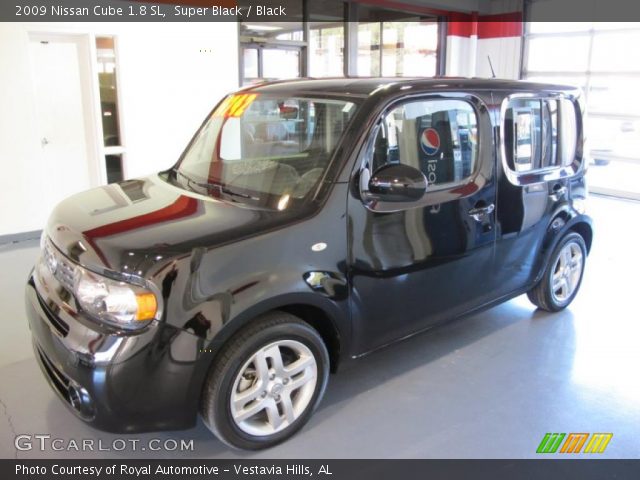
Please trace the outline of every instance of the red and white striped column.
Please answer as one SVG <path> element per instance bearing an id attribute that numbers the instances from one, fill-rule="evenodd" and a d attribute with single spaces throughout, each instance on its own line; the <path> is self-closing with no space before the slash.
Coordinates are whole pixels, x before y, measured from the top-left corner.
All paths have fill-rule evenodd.
<path id="1" fill-rule="evenodd" d="M 488 78 L 492 76 L 488 58 L 490 58 L 497 78 L 512 79 L 519 79 L 522 35 L 522 12 L 516 12 L 486 15 L 480 15 L 473 13 L 469 15 L 452 13 L 449 17 L 447 32 L 446 71 L 447 76 L 482 77 Z"/>

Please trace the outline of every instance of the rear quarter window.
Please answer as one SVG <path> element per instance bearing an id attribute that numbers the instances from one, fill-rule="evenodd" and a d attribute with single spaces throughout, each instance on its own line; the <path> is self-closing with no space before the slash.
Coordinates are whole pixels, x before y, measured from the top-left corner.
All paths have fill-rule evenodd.
<path id="1" fill-rule="evenodd" d="M 504 163 L 509 179 L 516 183 L 533 183 L 544 180 L 537 173 L 553 176 L 554 171 L 558 176 L 575 174 L 581 165 L 582 159 L 577 157 L 582 152 L 578 150 L 580 138 L 579 129 L 581 114 L 578 105 L 571 99 L 558 97 L 536 98 L 528 97 L 514 97 L 504 101 L 502 120 L 502 142 Z"/>

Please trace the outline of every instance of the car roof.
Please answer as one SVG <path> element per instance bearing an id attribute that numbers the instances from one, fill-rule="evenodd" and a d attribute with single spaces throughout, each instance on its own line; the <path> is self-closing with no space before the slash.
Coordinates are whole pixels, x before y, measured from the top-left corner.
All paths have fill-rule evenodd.
<path id="1" fill-rule="evenodd" d="M 576 87 L 514 80 L 454 77 L 412 77 L 377 77 L 355 78 L 324 78 L 320 79 L 308 78 L 261 83 L 245 87 L 243 91 L 268 94 L 302 94 L 311 95 L 315 94 L 366 97 L 375 93 L 394 92 L 411 89 L 413 93 L 420 92 L 446 90 L 484 91 L 489 90 L 503 90 L 517 92 L 530 93 L 546 91 L 571 92 L 575 93 L 579 91 Z"/>

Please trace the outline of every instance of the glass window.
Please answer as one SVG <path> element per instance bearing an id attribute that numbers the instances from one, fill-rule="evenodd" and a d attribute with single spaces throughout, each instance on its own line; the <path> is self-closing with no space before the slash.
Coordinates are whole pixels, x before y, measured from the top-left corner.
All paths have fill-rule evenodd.
<path id="1" fill-rule="evenodd" d="M 557 143 L 558 121 L 558 100 L 546 100 L 541 103 L 542 112 L 542 152 L 541 167 L 544 168 L 558 166 Z"/>
<path id="2" fill-rule="evenodd" d="M 577 36 L 564 36 L 536 37 L 528 40 L 528 57 L 527 70 L 531 72 L 544 72 L 549 71 L 572 72 L 580 72 L 588 70 L 589 56 L 590 36 L 585 34 Z"/>
<path id="3" fill-rule="evenodd" d="M 589 87 L 587 107 L 590 115 L 601 114 L 623 115 L 633 112 L 640 112 L 640 96 L 632 93 L 637 89 L 638 81 L 637 77 L 629 76 L 631 77 L 609 75 L 603 76 L 598 75 L 591 78 Z"/>
<path id="4" fill-rule="evenodd" d="M 478 151 L 477 117 L 473 109 L 467 102 L 457 100 L 431 100 L 406 103 L 396 108 L 385 116 L 376 135 L 373 148 L 372 169 L 376 170 L 382 166 L 392 163 L 401 163 L 417 168 L 424 173 L 430 186 L 437 186 L 457 182 L 471 175 L 476 166 Z"/>
<path id="5" fill-rule="evenodd" d="M 301 30 L 296 30 L 294 31 L 286 32 L 276 35 L 276 40 L 299 41 L 303 41 L 303 31 Z"/>
<path id="6" fill-rule="evenodd" d="M 250 83 L 255 80 L 259 78 L 258 61 L 258 52 L 257 48 L 243 48 L 243 72 L 245 83 Z"/>
<path id="7" fill-rule="evenodd" d="M 560 130 L 561 134 L 560 151 L 560 164 L 564 166 L 568 166 L 572 164 L 575 158 L 578 137 L 577 128 L 577 111 L 575 105 L 569 100 L 563 98 L 560 102 Z"/>
<path id="8" fill-rule="evenodd" d="M 344 63 L 344 26 L 333 26 L 310 29 L 310 52 L 309 73 L 311 77 L 330 77 L 343 76 L 344 72 L 343 61 Z"/>
<path id="9" fill-rule="evenodd" d="M 509 166 L 513 171 L 521 172 L 539 169 L 541 165 L 542 139 L 541 102 L 536 99 L 514 99 L 510 103 L 505 113 L 504 123 L 505 139 L 505 147 Z"/>
<path id="10" fill-rule="evenodd" d="M 534 168 L 534 163 L 538 157 L 536 148 L 540 143 L 540 138 L 536 137 L 535 120 L 535 114 L 533 110 L 527 109 L 514 111 L 515 122 L 514 120 L 514 151 L 515 167 L 517 171 L 526 170 L 530 170 Z"/>
<path id="11" fill-rule="evenodd" d="M 120 137 L 118 115 L 117 84 L 116 77 L 116 64 L 114 44 L 114 39 L 111 37 L 100 37 L 96 39 L 96 47 L 101 107 L 104 142 L 104 146 L 115 146 L 120 145 Z"/>
<path id="12" fill-rule="evenodd" d="M 634 47 L 640 44 L 640 31 L 629 31 L 625 32 L 598 33 L 594 35 L 593 40 L 592 60 L 591 69 L 592 72 L 605 72 L 609 73 L 618 72 L 630 72 L 634 71 L 637 73 L 640 66 L 640 50 Z"/>
<path id="13" fill-rule="evenodd" d="M 506 110 L 504 120 L 504 138 L 506 159 L 510 169 L 519 172 L 527 172 L 555 167 L 570 165 L 574 160 L 577 143 L 577 110 L 573 103 L 566 99 L 559 100 L 553 99 L 513 99 Z"/>
<path id="14" fill-rule="evenodd" d="M 587 84 L 587 80 L 585 76 L 581 75 L 563 75 L 561 76 L 545 74 L 526 75 L 528 81 L 544 83 L 564 85 L 577 87 L 585 91 Z"/>
<path id="15" fill-rule="evenodd" d="M 435 76 L 437 68 L 438 26 L 435 22 L 415 22 L 383 22 L 383 29 L 382 76 Z"/>
<path id="16" fill-rule="evenodd" d="M 124 171 L 123 158 L 125 150 L 122 144 L 119 117 L 115 42 L 113 37 L 96 37 L 96 50 L 100 101 L 104 152 L 104 167 L 107 183 L 118 182 L 124 180 Z"/>
<path id="17" fill-rule="evenodd" d="M 380 76 L 381 69 L 380 62 L 380 42 L 381 24 L 377 22 L 375 23 L 362 23 L 358 24 L 358 49 L 357 72 L 358 76 Z"/>
<path id="18" fill-rule="evenodd" d="M 532 23 L 527 24 L 525 70 L 525 77 L 530 80 L 578 86 L 583 90 L 588 116 L 585 120 L 584 135 L 587 149 L 585 153 L 594 166 L 589 172 L 591 190 L 637 198 L 640 191 L 640 154 L 640 127 L 640 97 L 634 93 L 640 79 L 640 50 L 634 47 L 640 40 L 640 24 L 636 22 L 592 22 L 584 23 L 564 22 Z M 559 163 L 571 162 L 573 141 L 563 135 L 561 141 L 568 141 L 567 149 L 558 144 Z M 561 104 L 559 114 L 560 128 L 575 128 L 573 115 L 563 117 L 564 111 Z M 534 2 L 533 10 L 552 2 Z"/>
<path id="19" fill-rule="evenodd" d="M 591 151 L 591 156 L 597 161 L 606 161 L 612 158 L 618 158 L 628 160 L 637 159 L 640 151 L 640 120 L 611 117 L 589 117 L 588 122 L 589 132 L 588 141 Z M 628 184 L 632 183 L 631 179 L 621 178 L 620 180 Z M 637 183 L 639 171 L 633 177 Z M 591 172 L 596 171 L 596 169 L 592 169 Z"/>
<path id="20" fill-rule="evenodd" d="M 560 32 L 565 33 L 572 32 L 589 31 L 592 27 L 592 22 L 528 22 L 529 33 L 556 33 Z"/>
<path id="21" fill-rule="evenodd" d="M 384 23 L 383 28 L 382 63 L 382 76 L 402 76 L 402 67 L 404 62 L 402 62 L 402 55 L 398 53 L 402 52 L 403 30 L 398 28 L 396 24 L 392 23 Z"/>
<path id="22" fill-rule="evenodd" d="M 434 76 L 437 72 L 438 27 L 437 22 L 423 22 L 417 21 L 398 21 L 363 23 L 358 24 L 358 58 L 357 71 L 359 76 L 387 76 L 391 77 L 426 76 Z"/>
<path id="23" fill-rule="evenodd" d="M 295 49 L 263 48 L 263 79 L 270 79 L 295 78 L 300 77 L 300 49 Z"/>
<path id="24" fill-rule="evenodd" d="M 113 155 L 105 155 L 106 168 L 107 176 L 107 182 L 110 183 L 118 182 L 123 180 L 123 175 L 122 154 L 115 154 Z"/>
<path id="25" fill-rule="evenodd" d="M 344 39 L 345 3 L 341 0 L 315 0 L 307 1 L 309 34 L 309 52 L 308 75 L 312 77 L 340 77 L 344 75 Z"/>
<path id="26" fill-rule="evenodd" d="M 327 168 L 331 157 L 340 138 L 356 109 L 354 103 L 339 100 L 281 97 L 244 93 L 230 96 L 214 111 L 185 153 L 179 166 L 177 179 L 184 187 L 215 196 L 228 196 L 235 201 L 244 201 L 259 205 L 281 209 L 283 204 L 305 197 L 319 181 Z"/>
<path id="27" fill-rule="evenodd" d="M 638 26 L 638 22 L 594 22 L 593 27 L 596 31 L 603 30 L 614 30 L 633 29 L 637 29 L 639 25 Z"/>

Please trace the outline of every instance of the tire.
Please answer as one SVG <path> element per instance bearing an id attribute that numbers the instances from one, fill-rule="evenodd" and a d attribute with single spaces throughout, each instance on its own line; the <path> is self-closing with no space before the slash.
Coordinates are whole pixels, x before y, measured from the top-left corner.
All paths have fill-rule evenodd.
<path id="1" fill-rule="evenodd" d="M 573 301 L 579 290 L 583 276 L 587 252 L 583 237 L 577 233 L 571 232 L 562 238 L 550 256 L 541 281 L 531 290 L 527 294 L 530 301 L 539 308 L 551 312 L 556 312 L 565 308 Z"/>
<path id="2" fill-rule="evenodd" d="M 211 368 L 204 383 L 200 409 L 204 423 L 218 438 L 229 446 L 242 449 L 255 450 L 271 447 L 286 440 L 300 430 L 309 419 L 320 402 L 328 382 L 329 358 L 326 346 L 318 332 L 298 317 L 284 312 L 271 312 L 237 332 L 223 347 Z"/>

